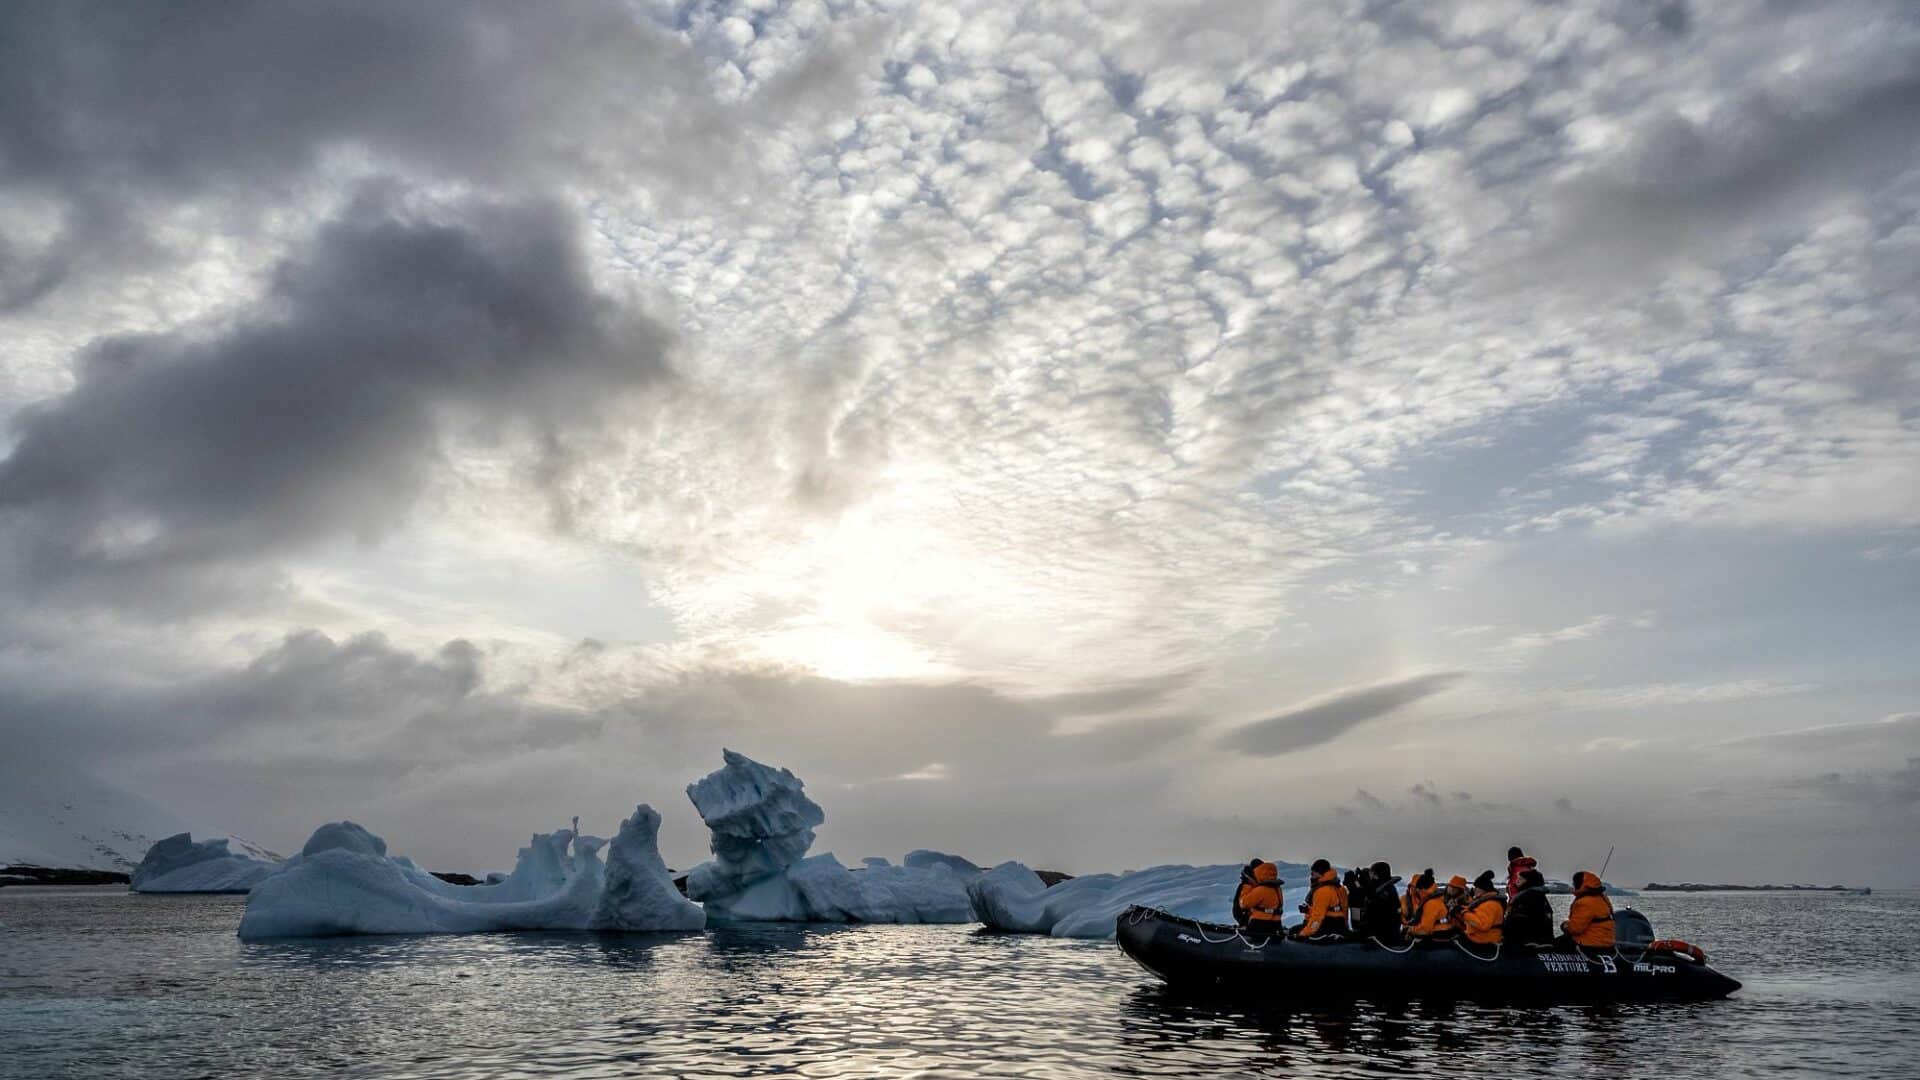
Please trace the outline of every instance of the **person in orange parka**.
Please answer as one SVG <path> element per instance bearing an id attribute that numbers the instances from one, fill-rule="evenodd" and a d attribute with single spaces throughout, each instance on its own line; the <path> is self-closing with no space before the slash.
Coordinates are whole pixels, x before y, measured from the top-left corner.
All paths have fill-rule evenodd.
<path id="1" fill-rule="evenodd" d="M 1409 881 L 1400 901 L 1400 921 L 1404 930 L 1410 931 L 1420 920 L 1420 914 L 1428 891 L 1432 889 L 1434 878 L 1433 868 L 1428 868 L 1413 876 Z"/>
<path id="2" fill-rule="evenodd" d="M 1466 880 L 1457 874 L 1452 877 L 1444 891 L 1434 889 L 1431 876 L 1422 875 L 1423 898 L 1417 923 L 1407 930 L 1410 937 L 1434 940 L 1441 940 L 1453 937 L 1458 930 L 1452 916 L 1452 905 L 1464 896 Z"/>
<path id="3" fill-rule="evenodd" d="M 1473 944 L 1492 945 L 1501 944 L 1504 939 L 1503 926 L 1506 906 L 1505 899 L 1495 885 L 1494 872 L 1487 869 L 1475 879 L 1473 892 L 1459 911 L 1459 924 L 1466 939 Z"/>
<path id="4" fill-rule="evenodd" d="M 1347 916 L 1349 901 L 1348 893 L 1328 860 L 1323 858 L 1315 861 L 1310 868 L 1312 880 L 1307 904 L 1301 907 L 1306 916 L 1304 923 L 1293 932 L 1296 938 L 1307 938 L 1331 934 L 1346 934 L 1350 929 Z"/>
<path id="5" fill-rule="evenodd" d="M 1243 929 L 1269 934 L 1281 933 L 1283 897 L 1281 889 L 1282 881 L 1278 876 L 1277 867 L 1272 863 L 1256 859 L 1242 875 L 1242 881 L 1237 891 L 1234 905 L 1237 918 Z"/>
<path id="6" fill-rule="evenodd" d="M 1583 870 L 1575 874 L 1573 882 L 1575 892 L 1568 919 L 1561 923 L 1563 934 L 1558 943 L 1563 947 L 1612 948 L 1615 943 L 1612 902 L 1604 895 L 1605 887 L 1596 874 Z"/>

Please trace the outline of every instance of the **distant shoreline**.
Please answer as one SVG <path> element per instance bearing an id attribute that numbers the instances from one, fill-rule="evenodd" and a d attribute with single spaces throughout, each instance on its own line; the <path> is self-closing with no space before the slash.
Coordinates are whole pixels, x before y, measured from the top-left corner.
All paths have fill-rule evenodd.
<path id="1" fill-rule="evenodd" d="M 33 866 L 15 865 L 0 868 L 0 887 L 17 886 L 37 886 L 130 884 L 130 877 L 126 872 L 51 868 Z"/>
<path id="2" fill-rule="evenodd" d="M 1836 885 L 1784 884 L 1720 884 L 1684 883 L 1655 883 L 1644 885 L 1643 891 L 1654 892 L 1764 891 L 1781 892 L 1843 892 L 1854 891 L 1856 887 Z"/>

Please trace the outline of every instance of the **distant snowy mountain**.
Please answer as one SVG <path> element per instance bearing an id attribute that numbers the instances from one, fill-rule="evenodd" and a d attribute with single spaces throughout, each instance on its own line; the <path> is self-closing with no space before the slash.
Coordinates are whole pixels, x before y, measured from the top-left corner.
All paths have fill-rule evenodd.
<path id="1" fill-rule="evenodd" d="M 0 760 L 0 866 L 16 865 L 131 872 L 155 842 L 190 828 L 179 816 L 147 800 L 77 770 L 47 763 Z M 229 848 L 235 853 L 275 861 L 280 856 L 234 837 Z M 201 837 L 220 835 L 202 832 Z"/>

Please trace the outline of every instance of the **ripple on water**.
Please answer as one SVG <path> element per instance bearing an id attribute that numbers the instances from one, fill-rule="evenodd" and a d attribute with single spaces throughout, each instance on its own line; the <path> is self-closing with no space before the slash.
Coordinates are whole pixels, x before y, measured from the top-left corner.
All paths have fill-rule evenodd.
<path id="1" fill-rule="evenodd" d="M 572 1076 L 1022 1077 L 1292 1075 L 1347 1077 L 1440 1070 L 1503 1076 L 1910 1076 L 1920 1051 L 1915 958 L 1920 958 L 1920 897 L 1900 893 L 1848 908 L 1838 896 L 1658 896 L 1637 901 L 1665 931 L 1705 943 L 1749 987 L 1733 1000 L 1715 1004 L 1513 1008 L 1422 1003 L 1256 1008 L 1171 994 L 1107 944 L 994 934 L 967 927 L 739 927 L 686 936 L 544 934 L 346 939 L 242 945 L 234 937 L 241 897 L 136 897 L 104 890 L 0 890 L 0 1061 L 0 1076 L 266 1074 L 287 1077 L 327 1072 L 400 1077 Z M 1829 931 L 1852 923 L 1864 930 L 1837 942 Z"/>

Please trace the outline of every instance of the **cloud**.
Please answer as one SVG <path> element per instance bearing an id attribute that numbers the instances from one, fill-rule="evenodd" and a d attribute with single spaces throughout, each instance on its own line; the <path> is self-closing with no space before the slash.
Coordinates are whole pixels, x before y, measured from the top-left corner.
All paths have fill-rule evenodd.
<path id="1" fill-rule="evenodd" d="M 836 36 L 782 71 L 775 100 L 758 104 L 730 100 L 716 89 L 697 50 L 624 4 L 587 0 L 551 12 L 487 0 L 446 10 L 354 0 L 320 10 L 279 4 L 191 5 L 165 12 L 138 6 L 86 10 L 32 0 L 0 10 L 0 158 L 8 164 L 0 190 L 49 197 L 60 206 L 58 235 L 36 252 L 0 244 L 0 310 L 39 301 L 76 271 L 114 272 L 117 257 L 155 253 L 146 223 L 201 198 L 218 200 L 225 215 L 268 207 L 331 176 L 365 174 L 367 164 L 418 179 L 512 190 L 549 190 L 589 179 L 644 185 L 651 196 L 671 203 L 734 196 L 753 187 L 761 160 L 747 138 L 846 98 L 857 55 L 872 51 L 872 32 Z"/>
<path id="2" fill-rule="evenodd" d="M 1377 684 L 1338 691 L 1301 704 L 1279 714 L 1229 732 L 1219 740 L 1224 749 L 1270 756 L 1291 753 L 1330 741 L 1361 724 L 1438 693 L 1458 683 L 1467 673 L 1455 671 L 1429 673 Z"/>
<path id="3" fill-rule="evenodd" d="M 1586 741 L 1579 747 L 1583 753 L 1606 752 L 1616 752 L 1623 753 L 1637 749 L 1645 745 L 1647 740 L 1638 738 L 1615 736 L 1601 736 Z"/>
<path id="4" fill-rule="evenodd" d="M 1787 786 L 1809 791 L 1836 802 L 1899 809 L 1911 808 L 1920 804 L 1920 757 L 1908 757 L 1904 767 L 1888 770 L 1874 770 L 1847 772 L 1829 772 L 1813 777 L 1790 781 Z"/>
<path id="5" fill-rule="evenodd" d="M 1720 747 L 1771 750 L 1793 753 L 1817 753 L 1864 746 L 1871 746 L 1889 750 L 1920 745 L 1920 712 L 1907 712 L 1889 715 L 1874 721 L 1833 724 L 1739 737 L 1719 743 Z"/>
<path id="6" fill-rule="evenodd" d="M 1611 687 L 1557 691 L 1547 695 L 1548 699 L 1560 708 L 1580 711 L 1713 704 L 1751 699 L 1789 696 L 1807 693 L 1819 689 L 1818 684 L 1781 682 L 1767 679 L 1739 679 L 1730 681 L 1706 683 L 1663 683 L 1633 684 Z"/>
<path id="7" fill-rule="evenodd" d="M 1848 56 L 1849 70 L 1811 64 L 1782 86 L 1769 81 L 1756 92 L 1737 94 L 1698 119 L 1662 110 L 1645 123 L 1629 152 L 1606 168 L 1568 181 L 1554 195 L 1555 228 L 1543 248 L 1544 260 L 1579 278 L 1650 278 L 1671 256 L 1711 254 L 1740 230 L 1780 231 L 1794 227 L 1823 200 L 1844 193 L 1870 191 L 1893 180 L 1920 158 L 1910 118 L 1920 107 L 1920 72 L 1893 54 L 1900 46 L 1891 42 L 1866 56 Z"/>
<path id="8" fill-rule="evenodd" d="M 76 388 L 17 417 L 13 450 L 0 465 L 0 529 L 30 541 L 35 577 L 252 559 L 270 551 L 345 536 L 376 537 L 395 525 L 410 508 L 441 449 L 441 431 L 453 416 L 482 420 L 503 435 L 520 428 L 537 439 L 592 425 L 606 400 L 662 379 L 667 333 L 595 290 L 570 215 L 551 204 L 472 201 L 413 207 L 373 192 L 319 230 L 309 247 L 277 267 L 263 296 L 235 319 L 165 333 L 107 338 L 86 348 Z"/>

